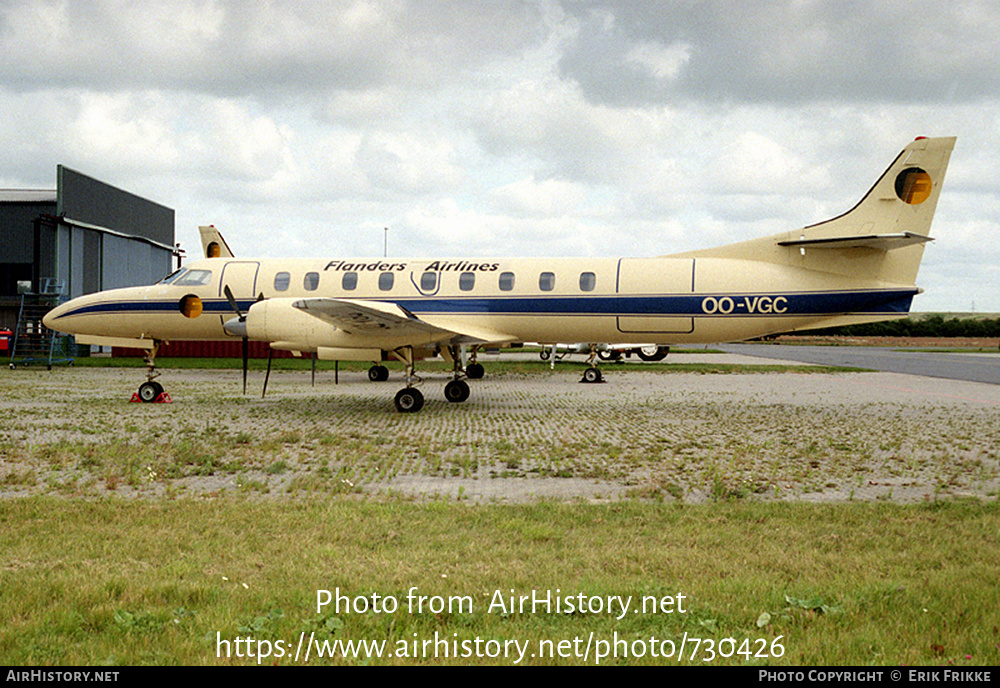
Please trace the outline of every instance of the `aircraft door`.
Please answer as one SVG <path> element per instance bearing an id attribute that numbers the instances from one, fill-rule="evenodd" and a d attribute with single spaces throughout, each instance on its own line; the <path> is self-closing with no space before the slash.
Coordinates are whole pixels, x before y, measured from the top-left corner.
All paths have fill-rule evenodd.
<path id="1" fill-rule="evenodd" d="M 670 340 L 665 335 L 690 334 L 694 329 L 694 319 L 689 315 L 694 279 L 694 259 L 682 259 L 633 258 L 619 261 L 618 294 L 629 297 L 631 314 L 617 316 L 618 331 L 625 335 L 635 335 L 652 342 L 665 342 Z"/>
<path id="2" fill-rule="evenodd" d="M 236 300 L 241 312 L 246 313 L 256 300 L 257 294 L 257 281 L 259 269 L 259 261 L 228 261 L 223 268 L 218 285 L 218 295 L 222 300 L 224 311 L 220 312 L 220 319 L 222 324 L 234 316 L 225 294 L 224 287 L 228 286 Z"/>

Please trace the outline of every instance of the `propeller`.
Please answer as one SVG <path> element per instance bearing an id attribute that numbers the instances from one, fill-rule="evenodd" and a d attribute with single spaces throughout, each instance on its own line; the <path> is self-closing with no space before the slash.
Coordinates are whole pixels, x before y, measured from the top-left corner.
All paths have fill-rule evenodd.
<path id="1" fill-rule="evenodd" d="M 224 289 L 224 293 L 232 309 L 238 316 L 235 323 L 231 320 L 226 322 L 224 326 L 227 331 L 240 335 L 242 340 L 242 363 L 243 385 L 243 393 L 245 396 L 247 389 L 248 361 L 249 355 L 249 341 L 246 328 L 246 314 L 241 311 L 237 302 L 229 286 L 225 284 Z"/>
<path id="2" fill-rule="evenodd" d="M 262 394 L 261 398 L 264 399 L 266 394 L 266 390 L 270 372 L 273 353 L 274 350 L 269 347 L 269 352 L 267 365 L 267 369 L 263 386 L 262 390 Z"/>

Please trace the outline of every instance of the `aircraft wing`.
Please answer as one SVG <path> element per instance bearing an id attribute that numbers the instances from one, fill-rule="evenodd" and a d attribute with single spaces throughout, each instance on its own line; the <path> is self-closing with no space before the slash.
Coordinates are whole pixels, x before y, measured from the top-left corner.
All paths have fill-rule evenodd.
<path id="1" fill-rule="evenodd" d="M 451 344 L 494 344 L 515 341 L 514 337 L 485 328 L 453 323 L 433 323 L 422 319 L 397 303 L 349 299 L 321 298 L 297 299 L 291 306 L 351 334 L 377 335 L 382 334 L 394 337 L 412 336 L 423 341 L 447 342 Z"/>

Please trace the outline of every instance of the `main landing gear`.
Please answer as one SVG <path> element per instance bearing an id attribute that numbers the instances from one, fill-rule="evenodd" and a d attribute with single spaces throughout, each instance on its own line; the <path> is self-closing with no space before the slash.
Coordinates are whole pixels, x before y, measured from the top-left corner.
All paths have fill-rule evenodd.
<path id="1" fill-rule="evenodd" d="M 473 368 L 478 377 L 483 377 L 482 365 L 475 363 L 470 364 L 467 368 L 463 369 L 462 362 L 462 353 L 458 346 L 449 346 L 446 351 L 453 363 L 453 379 L 445 386 L 444 393 L 445 397 L 449 402 L 458 403 L 466 401 L 470 395 L 470 387 L 461 376 L 474 377 L 469 372 L 468 368 Z"/>
<path id="2" fill-rule="evenodd" d="M 468 379 L 482 379 L 484 376 L 485 370 L 482 364 L 477 363 L 477 357 L 479 346 L 477 345 L 472 347 L 470 357 L 470 361 L 465 368 L 465 374 Z"/>
<path id="3" fill-rule="evenodd" d="M 389 371 L 387 367 L 378 363 L 376 363 L 369 368 L 368 373 L 369 380 L 373 382 L 383 382 L 389 379 Z"/>
<path id="4" fill-rule="evenodd" d="M 154 380 L 161 374 L 155 370 L 155 359 L 158 349 L 162 342 L 159 340 L 154 340 L 152 348 L 145 354 L 144 358 L 147 368 L 147 381 L 140 385 L 137 392 L 133 396 L 132 401 L 136 401 L 144 403 L 169 403 L 171 400 L 161 384 Z"/>
<path id="5" fill-rule="evenodd" d="M 470 397 L 470 387 L 463 377 L 473 379 L 481 378 L 484 373 L 483 366 L 474 362 L 475 350 L 473 354 L 473 362 L 463 368 L 461 350 L 456 346 L 449 346 L 440 352 L 446 360 L 451 360 L 453 364 L 453 379 L 446 384 L 444 390 L 445 399 L 452 403 L 462 403 Z M 393 356 L 405 364 L 406 387 L 398 392 L 394 399 L 395 408 L 401 413 L 416 413 L 423 407 L 424 397 L 421 391 L 414 386 L 422 381 L 414 372 L 413 347 L 404 347 L 392 352 Z M 377 369 L 385 370 L 384 366 L 376 365 L 369 369 L 369 378 L 374 381 L 385 380 Z M 389 373 L 386 369 L 385 376 Z"/>
<path id="6" fill-rule="evenodd" d="M 419 377 L 414 374 L 414 356 L 412 347 L 403 347 L 390 353 L 405 364 L 405 373 L 406 387 L 397 393 L 394 400 L 397 411 L 401 413 L 416 413 L 423 407 L 424 401 L 423 394 L 412 385 L 421 381 Z M 372 370 L 384 366 L 374 366 L 369 371 L 369 378 L 372 379 Z"/>
<path id="7" fill-rule="evenodd" d="M 470 390 L 469 386 L 464 380 L 458 379 L 454 379 L 445 386 L 444 393 L 445 397 L 449 402 L 458 403 L 466 401 L 470 395 Z"/>
<path id="8" fill-rule="evenodd" d="M 422 407 L 424 403 L 424 398 L 420 390 L 412 387 L 408 387 L 399 391 L 396 395 L 394 401 L 397 411 L 404 413 L 414 413 L 419 411 Z"/>

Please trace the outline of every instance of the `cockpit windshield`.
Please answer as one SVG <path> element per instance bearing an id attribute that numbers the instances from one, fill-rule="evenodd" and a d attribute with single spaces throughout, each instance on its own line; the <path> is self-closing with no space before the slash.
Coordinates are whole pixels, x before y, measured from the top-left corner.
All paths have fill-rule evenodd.
<path id="1" fill-rule="evenodd" d="M 175 271 L 157 282 L 157 284 L 171 284 L 188 270 L 186 268 L 182 268 Z"/>
<path id="2" fill-rule="evenodd" d="M 198 286 L 207 285 L 211 283 L 212 274 L 211 270 L 182 268 L 160 280 L 157 284 L 170 284 L 182 286 Z"/>
<path id="3" fill-rule="evenodd" d="M 212 275 L 211 270 L 197 269 L 190 269 L 184 274 L 177 277 L 173 282 L 174 285 L 183 286 L 200 286 L 210 284 Z"/>

